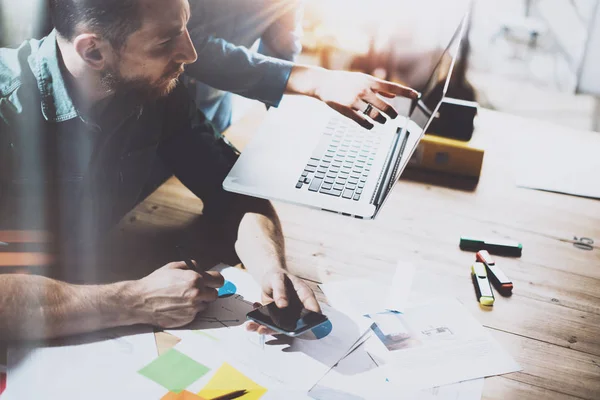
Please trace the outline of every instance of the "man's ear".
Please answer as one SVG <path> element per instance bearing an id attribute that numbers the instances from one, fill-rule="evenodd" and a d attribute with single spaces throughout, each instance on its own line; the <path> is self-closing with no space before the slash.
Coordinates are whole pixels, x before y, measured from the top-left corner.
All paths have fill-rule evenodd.
<path id="1" fill-rule="evenodd" d="M 94 34 L 89 33 L 78 35 L 73 41 L 73 43 L 75 50 L 84 62 L 91 68 L 96 70 L 100 70 L 104 69 L 110 55 L 111 48 L 109 44 L 98 36 Z"/>

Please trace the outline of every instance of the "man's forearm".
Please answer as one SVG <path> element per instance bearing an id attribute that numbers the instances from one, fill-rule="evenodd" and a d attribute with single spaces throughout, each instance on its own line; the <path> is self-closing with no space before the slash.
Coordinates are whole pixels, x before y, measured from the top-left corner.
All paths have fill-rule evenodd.
<path id="1" fill-rule="evenodd" d="M 131 282 L 123 282 L 107 285 L 84 286 L 70 284 L 38 276 L 9 274 L 11 275 L 0 275 L 0 340 L 23 340 L 49 338 L 71 335 L 142 322 L 126 307 L 132 297 Z"/>
<path id="2" fill-rule="evenodd" d="M 270 202 L 266 201 L 260 201 L 260 207 L 253 210 L 246 212 L 243 216 L 239 225 L 237 239 L 235 245 L 236 251 L 243 264 L 255 275 L 261 275 L 270 270 L 275 269 L 287 269 L 285 254 L 285 243 L 280 221 L 275 211 Z"/>
<path id="3" fill-rule="evenodd" d="M 290 94 L 303 95 L 313 97 L 317 97 L 317 90 L 327 71 L 321 67 L 301 65 L 295 64 L 292 69 L 286 85 L 285 94 Z"/>

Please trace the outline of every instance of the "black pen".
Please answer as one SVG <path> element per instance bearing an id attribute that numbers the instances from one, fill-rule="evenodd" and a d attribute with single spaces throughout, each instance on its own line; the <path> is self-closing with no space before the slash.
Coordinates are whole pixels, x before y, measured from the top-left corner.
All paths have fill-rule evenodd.
<path id="1" fill-rule="evenodd" d="M 199 268 L 195 266 L 190 257 L 188 257 L 183 246 L 177 244 L 176 248 L 178 249 L 179 255 L 186 264 L 189 269 L 195 271 L 199 273 L 202 272 Z"/>
<path id="2" fill-rule="evenodd" d="M 10 244 L 0 241 L 0 246 L 7 246 Z"/>
<path id="3" fill-rule="evenodd" d="M 249 392 L 246 390 L 238 390 L 233 392 L 209 399 L 210 400 L 230 400 L 238 398 L 243 396 L 247 394 Z"/>

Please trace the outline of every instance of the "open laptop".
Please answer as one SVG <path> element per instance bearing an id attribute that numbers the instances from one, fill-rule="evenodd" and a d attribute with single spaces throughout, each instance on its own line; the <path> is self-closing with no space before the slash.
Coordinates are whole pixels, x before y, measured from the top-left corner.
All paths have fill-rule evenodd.
<path id="1" fill-rule="evenodd" d="M 224 190 L 250 196 L 299 204 L 364 219 L 374 219 L 388 197 L 430 123 L 435 117 L 448 88 L 450 79 L 466 28 L 468 17 L 464 17 L 421 92 L 420 100 L 412 102 L 398 97 L 392 102 L 396 109 L 408 108 L 410 118 L 400 116 L 381 125 L 376 123 L 372 130 L 366 130 L 353 121 L 339 114 L 320 101 L 302 96 L 285 96 L 278 108 L 270 110 L 261 126 L 241 155 L 223 183 Z"/>

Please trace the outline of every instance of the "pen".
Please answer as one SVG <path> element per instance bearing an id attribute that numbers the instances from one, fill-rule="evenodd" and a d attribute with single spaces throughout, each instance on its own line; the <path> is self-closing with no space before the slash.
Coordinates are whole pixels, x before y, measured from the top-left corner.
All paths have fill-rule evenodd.
<path id="1" fill-rule="evenodd" d="M 249 392 L 246 390 L 238 390 L 233 392 L 216 397 L 209 399 L 210 400 L 230 400 L 238 398 L 243 396 L 247 394 Z"/>
<path id="2" fill-rule="evenodd" d="M 7 243 L 0 241 L 0 246 L 8 246 L 8 243 Z"/>
<path id="3" fill-rule="evenodd" d="M 189 269 L 195 271 L 199 273 L 201 272 L 200 268 L 197 268 L 191 260 L 191 258 L 187 256 L 187 255 L 183 246 L 177 244 L 176 248 L 178 249 L 179 255 L 186 264 Z"/>

